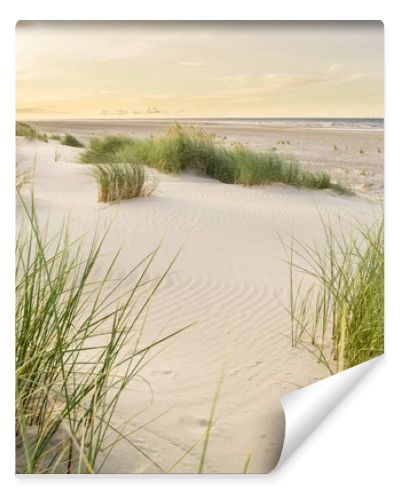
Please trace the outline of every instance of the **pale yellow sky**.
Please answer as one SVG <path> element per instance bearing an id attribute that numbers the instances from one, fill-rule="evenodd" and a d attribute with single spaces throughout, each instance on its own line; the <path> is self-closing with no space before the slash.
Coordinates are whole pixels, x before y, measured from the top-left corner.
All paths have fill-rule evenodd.
<path id="1" fill-rule="evenodd" d="M 384 66 L 383 55 L 383 25 L 378 22 L 156 22 L 32 22 L 19 22 L 16 29 L 17 52 L 16 67 L 17 119 L 76 118 L 121 118 L 174 116 L 263 117 L 383 117 L 384 108 L 383 89 Z"/>

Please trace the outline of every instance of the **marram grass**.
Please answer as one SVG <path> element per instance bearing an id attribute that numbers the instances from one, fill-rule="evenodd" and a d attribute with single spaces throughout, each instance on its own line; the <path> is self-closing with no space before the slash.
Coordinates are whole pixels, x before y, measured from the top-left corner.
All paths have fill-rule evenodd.
<path id="1" fill-rule="evenodd" d="M 115 159 L 115 155 L 120 152 L 123 147 L 132 143 L 133 139 L 119 135 L 110 135 L 104 137 L 96 138 L 92 138 L 88 147 L 81 153 L 80 158 L 82 163 L 96 164 L 99 163 L 106 163 Z"/>
<path id="2" fill-rule="evenodd" d="M 16 121 L 16 136 L 22 136 L 32 140 L 37 139 L 44 142 L 48 142 L 48 138 L 47 134 L 42 132 L 37 128 L 35 128 L 31 125 L 25 122 Z"/>
<path id="3" fill-rule="evenodd" d="M 126 440 L 162 472 L 163 468 L 136 443 L 134 437 L 124 434 L 124 423 L 118 424 L 113 420 L 121 394 L 136 380 L 149 352 L 158 345 L 167 341 L 184 329 L 176 330 L 153 341 L 144 341 L 145 317 L 151 300 L 169 273 L 174 261 L 170 263 L 160 277 L 149 280 L 148 272 L 157 254 L 157 248 L 135 266 L 122 278 L 114 279 L 113 273 L 118 259 L 118 253 L 100 274 L 96 274 L 104 237 L 96 238 L 87 246 L 84 241 L 69 241 L 67 224 L 52 238 L 39 223 L 33 204 L 29 206 L 19 197 L 23 220 L 17 237 L 16 248 L 16 415 L 17 473 L 96 473 L 101 471 L 115 445 L 122 440 Z"/>
<path id="4" fill-rule="evenodd" d="M 186 127 L 176 124 L 167 128 L 164 136 L 154 136 L 142 139 L 120 136 L 108 136 L 91 140 L 89 146 L 80 157 L 82 162 L 96 164 L 116 162 L 115 158 L 123 151 L 125 158 L 154 168 L 164 173 L 173 174 L 178 174 L 184 170 L 190 169 L 225 183 L 249 186 L 267 184 L 273 182 L 279 182 L 296 186 L 317 189 L 331 189 L 341 193 L 348 193 L 348 189 L 340 184 L 332 182 L 329 175 L 325 172 L 315 173 L 303 169 L 295 159 L 282 156 L 273 151 L 256 152 L 239 144 L 228 146 L 214 135 L 198 127 Z"/>
<path id="5" fill-rule="evenodd" d="M 323 224 L 326 251 L 321 251 L 293 238 L 290 244 L 284 243 L 289 252 L 290 278 L 290 313 L 292 325 L 292 346 L 301 345 L 317 356 L 320 361 L 333 373 L 347 369 L 384 353 L 384 228 L 383 219 L 370 227 L 357 221 L 350 236 L 342 231 L 335 234 L 330 224 Z"/>
<path id="6" fill-rule="evenodd" d="M 132 160 L 127 160 L 119 157 L 118 162 L 105 164 L 101 163 L 92 166 L 91 173 L 96 180 L 98 185 L 98 201 L 102 203 L 108 203 L 128 199 L 150 196 L 156 187 L 157 183 L 157 179 L 154 175 L 150 175 L 147 169 L 143 166 Z"/>
<path id="7" fill-rule="evenodd" d="M 84 148 L 84 145 L 74 136 L 70 134 L 65 134 L 63 138 L 60 141 L 61 144 L 73 147 Z"/>

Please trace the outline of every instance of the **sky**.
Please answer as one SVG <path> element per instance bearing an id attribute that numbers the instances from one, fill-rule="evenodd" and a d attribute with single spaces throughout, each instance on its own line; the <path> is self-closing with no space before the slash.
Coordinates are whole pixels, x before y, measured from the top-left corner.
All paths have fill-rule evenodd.
<path id="1" fill-rule="evenodd" d="M 275 22 L 74 22 L 20 21 L 16 28 L 16 99 L 17 119 L 81 119 L 162 117 L 384 117 L 384 89 L 383 24 L 379 22 Z"/>

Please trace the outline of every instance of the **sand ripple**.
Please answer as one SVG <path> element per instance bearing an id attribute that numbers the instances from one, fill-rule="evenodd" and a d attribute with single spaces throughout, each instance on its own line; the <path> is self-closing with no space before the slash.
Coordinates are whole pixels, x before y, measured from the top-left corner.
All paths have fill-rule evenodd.
<path id="1" fill-rule="evenodd" d="M 153 274 L 160 273 L 182 245 L 182 251 L 173 269 L 151 305 L 146 331 L 148 338 L 155 338 L 164 327 L 168 331 L 192 322 L 196 323 L 163 350 L 143 369 L 142 375 L 151 383 L 153 399 L 144 383 L 125 395 L 119 415 L 121 422 L 139 407 L 147 410 L 125 428 L 132 431 L 169 409 L 168 413 L 150 423 L 134 434 L 135 444 L 166 470 L 201 438 L 205 431 L 212 398 L 224 364 L 225 376 L 217 413 L 217 421 L 212 433 L 206 470 L 210 472 L 241 472 L 250 450 L 253 454 L 250 471 L 264 472 L 273 466 L 279 455 L 284 426 L 282 413 L 278 399 L 282 394 L 328 375 L 308 353 L 290 348 L 288 316 L 282 304 L 287 301 L 288 273 L 284 251 L 278 236 L 294 232 L 300 239 L 317 244 L 323 240 L 320 216 L 373 219 L 381 211 L 378 205 L 363 199 L 276 185 L 252 188 L 228 185 L 190 175 L 161 178 L 158 190 L 152 198 L 129 201 L 102 208 L 96 202 L 96 186 L 85 174 L 85 167 L 74 163 L 76 152 L 62 146 L 61 159 L 54 161 L 55 144 L 38 145 L 20 141 L 18 156 L 22 165 L 35 164 L 35 191 L 41 216 L 50 216 L 56 226 L 69 213 L 72 217 L 72 230 L 78 234 L 94 231 L 94 226 L 112 224 L 105 251 L 111 253 L 123 243 L 120 272 L 125 272 L 164 238 Z M 157 467 L 127 443 L 121 443 L 114 452 L 107 471 L 126 472 L 139 471 L 157 472 Z M 175 469 L 180 472 L 194 471 L 201 451 L 197 445 Z"/>

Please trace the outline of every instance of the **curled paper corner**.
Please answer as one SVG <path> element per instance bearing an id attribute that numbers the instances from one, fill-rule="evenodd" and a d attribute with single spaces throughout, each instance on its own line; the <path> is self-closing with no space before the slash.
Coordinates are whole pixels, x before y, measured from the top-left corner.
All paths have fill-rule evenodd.
<path id="1" fill-rule="evenodd" d="M 369 371 L 373 368 L 383 359 L 383 355 L 373 359 L 305 387 L 292 392 L 281 397 L 280 400 L 284 411 L 285 419 L 285 434 L 283 446 L 280 458 L 273 472 L 278 471 L 288 460 L 307 438 L 347 395 Z"/>

